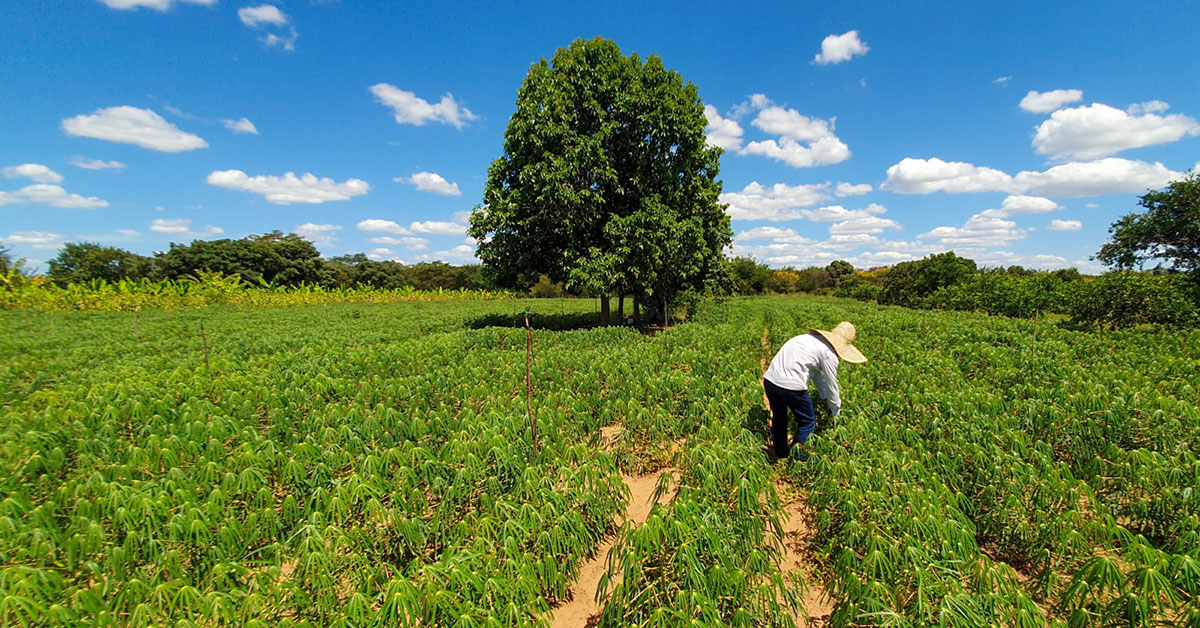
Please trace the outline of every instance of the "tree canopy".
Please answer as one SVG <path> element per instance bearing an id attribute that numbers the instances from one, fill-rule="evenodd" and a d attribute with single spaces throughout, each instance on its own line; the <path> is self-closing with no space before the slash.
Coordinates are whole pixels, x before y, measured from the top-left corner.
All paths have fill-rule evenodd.
<path id="1" fill-rule="evenodd" d="M 544 275 L 578 293 L 602 295 L 617 293 L 666 300 L 683 290 L 699 288 L 725 270 L 722 249 L 732 240 L 728 217 L 718 199 L 722 187 L 718 179 L 720 149 L 706 144 L 704 110 L 696 88 L 654 56 L 623 55 L 614 42 L 598 38 L 577 41 L 532 66 L 518 91 L 516 109 L 506 128 L 503 154 L 490 165 L 482 204 L 473 211 L 469 233 L 479 242 L 477 254 L 499 285 L 523 290 Z"/>
<path id="2" fill-rule="evenodd" d="M 1101 248 L 1095 257 L 1107 265 L 1122 269 L 1129 269 L 1155 259 L 1167 261 L 1170 267 L 1200 277 L 1200 173 L 1193 171 L 1180 180 L 1170 183 L 1165 190 L 1151 191 L 1140 197 L 1139 204 L 1147 211 L 1141 214 L 1133 213 L 1120 217 L 1109 229 L 1110 241 Z"/>

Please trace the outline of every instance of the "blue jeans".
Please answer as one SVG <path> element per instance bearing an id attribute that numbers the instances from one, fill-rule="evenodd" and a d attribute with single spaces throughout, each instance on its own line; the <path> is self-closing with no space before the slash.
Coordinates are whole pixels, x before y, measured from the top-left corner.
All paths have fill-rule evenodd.
<path id="1" fill-rule="evenodd" d="M 789 455 L 788 438 L 788 411 L 795 415 L 798 424 L 794 444 L 803 445 L 815 429 L 815 415 L 811 397 L 808 390 L 793 390 L 780 387 L 765 379 L 764 386 L 772 417 L 772 431 L 775 453 L 782 458 Z"/>

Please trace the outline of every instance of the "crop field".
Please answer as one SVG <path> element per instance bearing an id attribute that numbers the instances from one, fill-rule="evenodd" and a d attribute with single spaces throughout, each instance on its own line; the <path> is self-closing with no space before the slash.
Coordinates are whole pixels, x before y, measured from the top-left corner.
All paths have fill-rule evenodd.
<path id="1" fill-rule="evenodd" d="M 595 301 L 572 300 L 345 303 L 272 308 L 234 306 L 131 312 L 0 311 L 0 626 L 796 626 L 1200 626 L 1200 332 L 1080 332 L 1047 322 L 883 307 L 838 299 L 770 297 L 709 303 L 691 321 L 654 335 L 619 327 L 595 328 Z M 853 320 L 869 363 L 842 366 L 843 414 L 820 422 L 807 464 L 775 462 L 766 455 L 767 419 L 759 380 L 764 362 L 789 336 Z M 528 336 L 520 312 L 532 308 Z"/>

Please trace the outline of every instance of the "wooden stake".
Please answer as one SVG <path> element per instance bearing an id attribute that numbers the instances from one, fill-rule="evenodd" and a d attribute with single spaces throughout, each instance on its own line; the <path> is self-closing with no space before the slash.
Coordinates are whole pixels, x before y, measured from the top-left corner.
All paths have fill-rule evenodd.
<path id="1" fill-rule="evenodd" d="M 537 447 L 538 437 L 536 423 L 532 409 L 532 404 L 531 397 L 532 393 L 531 374 L 532 346 L 532 337 L 527 308 L 525 316 L 525 322 L 527 342 L 526 379 L 527 405 L 527 412 L 531 427 L 532 437 L 535 448 Z"/>
<path id="2" fill-rule="evenodd" d="M 135 331 L 135 342 L 140 345 L 140 330 L 138 312 L 139 308 L 135 308 L 133 312 L 134 323 Z"/>
<path id="3" fill-rule="evenodd" d="M 206 337 L 203 320 L 200 324 L 200 329 L 205 355 L 205 359 L 206 373 L 210 372 L 209 349 Z"/>

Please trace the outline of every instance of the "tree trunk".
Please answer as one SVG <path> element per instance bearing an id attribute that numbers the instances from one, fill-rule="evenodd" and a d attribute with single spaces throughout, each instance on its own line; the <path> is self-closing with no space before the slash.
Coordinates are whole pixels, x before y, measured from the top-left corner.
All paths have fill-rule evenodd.
<path id="1" fill-rule="evenodd" d="M 625 324 L 625 296 L 623 292 L 618 292 L 618 314 L 619 324 Z"/>
<path id="2" fill-rule="evenodd" d="M 633 300 L 633 315 L 636 323 L 641 321 L 640 303 L 635 294 L 632 298 Z"/>
<path id="3" fill-rule="evenodd" d="M 609 295 L 604 294 L 600 296 L 601 312 L 601 324 L 606 325 L 610 324 L 610 308 Z"/>
<path id="4" fill-rule="evenodd" d="M 669 323 L 669 315 L 668 302 L 666 297 L 664 293 L 663 302 L 663 328 L 667 327 Z"/>

